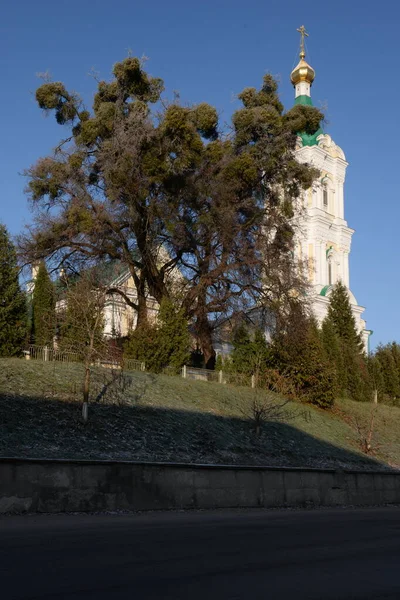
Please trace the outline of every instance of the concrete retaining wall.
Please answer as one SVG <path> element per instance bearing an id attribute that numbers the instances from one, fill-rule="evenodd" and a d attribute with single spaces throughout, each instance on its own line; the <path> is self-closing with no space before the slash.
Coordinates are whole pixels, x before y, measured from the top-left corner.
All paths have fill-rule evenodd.
<path id="1" fill-rule="evenodd" d="M 135 510 L 198 508 L 209 508 L 302 506 L 369 505 L 393 503 L 400 503 L 400 473 L 343 471 L 312 469 L 247 467 L 121 462 L 42 460 L 0 459 L 0 513 Z"/>

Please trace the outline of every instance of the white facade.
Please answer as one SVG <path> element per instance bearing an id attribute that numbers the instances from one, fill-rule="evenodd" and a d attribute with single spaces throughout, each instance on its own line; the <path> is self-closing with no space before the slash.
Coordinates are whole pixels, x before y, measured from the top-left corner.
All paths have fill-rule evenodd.
<path id="1" fill-rule="evenodd" d="M 330 136 L 322 133 L 313 138 L 298 137 L 297 157 L 300 162 L 312 165 L 320 171 L 319 178 L 303 197 L 303 206 L 300 217 L 300 232 L 296 248 L 299 259 L 307 265 L 309 280 L 313 288 L 313 296 L 312 305 L 314 314 L 320 323 L 325 318 L 329 304 L 329 295 L 333 285 L 340 279 L 349 290 L 349 295 L 357 327 L 362 336 L 366 351 L 368 350 L 368 340 L 370 333 L 362 316 L 365 309 L 357 303 L 356 299 L 350 290 L 349 257 L 354 230 L 349 227 L 345 219 L 344 202 L 344 187 L 347 164 L 343 150 L 336 145 Z M 311 82 L 301 82 L 294 85 L 297 103 L 310 105 L 310 94 Z"/>

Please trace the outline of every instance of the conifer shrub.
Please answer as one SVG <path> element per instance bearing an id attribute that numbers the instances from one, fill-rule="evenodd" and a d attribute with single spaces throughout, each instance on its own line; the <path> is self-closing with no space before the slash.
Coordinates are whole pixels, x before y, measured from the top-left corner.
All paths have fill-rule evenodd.
<path id="1" fill-rule="evenodd" d="M 394 342 L 388 344 L 378 346 L 372 360 L 371 358 L 370 372 L 372 371 L 377 380 L 377 390 L 379 399 L 385 403 L 394 404 L 398 404 L 400 400 L 400 383 L 399 352 L 399 346 Z"/>
<path id="2" fill-rule="evenodd" d="M 7 230 L 5 226 L 0 223 L 0 356 L 15 356 L 20 354 L 26 341 L 27 327 L 27 308 L 25 295 L 22 291 L 19 282 L 19 273 L 15 248 L 11 241 Z"/>
<path id="3" fill-rule="evenodd" d="M 336 379 L 336 371 L 326 354 L 316 321 L 308 316 L 301 305 L 294 305 L 287 321 L 285 329 L 275 336 L 272 346 L 272 361 L 278 372 L 290 381 L 297 398 L 323 408 L 329 408 L 333 406 L 337 392 Z"/>
<path id="4" fill-rule="evenodd" d="M 259 373 L 264 372 L 267 368 L 270 356 L 270 352 L 268 344 L 263 333 L 260 329 L 256 329 L 252 335 L 244 325 L 240 325 L 234 333 L 232 341 L 233 349 L 229 358 L 229 370 L 233 373 L 241 374 L 250 376 Z"/>
<path id="5" fill-rule="evenodd" d="M 363 401 L 370 401 L 372 397 L 372 391 L 362 339 L 357 329 L 347 289 L 340 280 L 333 288 L 329 298 L 328 313 L 324 323 L 322 336 L 325 341 L 325 349 L 330 355 L 330 359 L 336 366 L 338 391 L 354 400 Z M 332 331 L 335 332 L 338 343 L 333 341 Z M 329 351 L 327 346 L 333 342 L 333 346 Z"/>
<path id="6" fill-rule="evenodd" d="M 129 335 L 125 345 L 125 357 L 139 360 L 145 363 L 147 371 L 160 372 L 167 368 L 174 373 L 178 373 L 184 364 L 188 363 L 190 359 L 190 337 L 187 320 L 182 309 L 177 309 L 170 300 L 164 299 L 161 304 L 156 323 L 152 324 L 147 323 L 143 324 Z"/>

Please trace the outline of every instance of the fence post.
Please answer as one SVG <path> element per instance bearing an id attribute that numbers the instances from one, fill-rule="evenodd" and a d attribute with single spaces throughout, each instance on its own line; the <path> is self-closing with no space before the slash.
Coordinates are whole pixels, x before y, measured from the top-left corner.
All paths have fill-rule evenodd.
<path id="1" fill-rule="evenodd" d="M 145 371 L 145 363 L 143 362 L 141 362 L 141 371 Z"/>
<path id="2" fill-rule="evenodd" d="M 254 388 L 255 388 L 255 384 L 256 382 L 254 373 L 251 377 L 251 387 Z"/>
<path id="3" fill-rule="evenodd" d="M 185 364 L 182 369 L 182 376 L 183 378 L 187 378 L 187 367 Z"/>
<path id="4" fill-rule="evenodd" d="M 47 346 L 45 346 L 44 349 L 44 360 L 46 363 L 49 359 L 49 350 Z"/>
<path id="5" fill-rule="evenodd" d="M 221 369 L 219 372 L 219 383 L 222 384 L 223 382 L 223 372 Z"/>

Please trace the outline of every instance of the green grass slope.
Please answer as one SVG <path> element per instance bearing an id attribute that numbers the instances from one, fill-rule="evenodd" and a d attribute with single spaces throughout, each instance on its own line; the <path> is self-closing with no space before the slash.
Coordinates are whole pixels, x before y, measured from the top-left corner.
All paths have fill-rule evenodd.
<path id="1" fill-rule="evenodd" d="M 288 466 L 334 467 L 372 469 L 400 466 L 400 409 L 380 405 L 377 410 L 372 441 L 373 455 L 364 455 L 360 448 L 362 433 L 367 428 L 372 405 L 340 400 L 334 411 L 324 411 L 294 402 L 289 404 L 287 413 L 281 421 L 264 423 L 260 436 L 255 436 L 251 410 L 253 395 L 252 389 L 137 372 L 128 373 L 124 383 L 110 386 L 99 402 L 90 404 L 88 424 L 81 421 L 80 389 L 82 378 L 82 366 L 75 364 L 49 363 L 19 359 L 0 359 L 0 455 L 11 457 L 103 459 Z M 93 374 L 92 400 L 110 383 L 111 371 L 99 369 Z"/>

